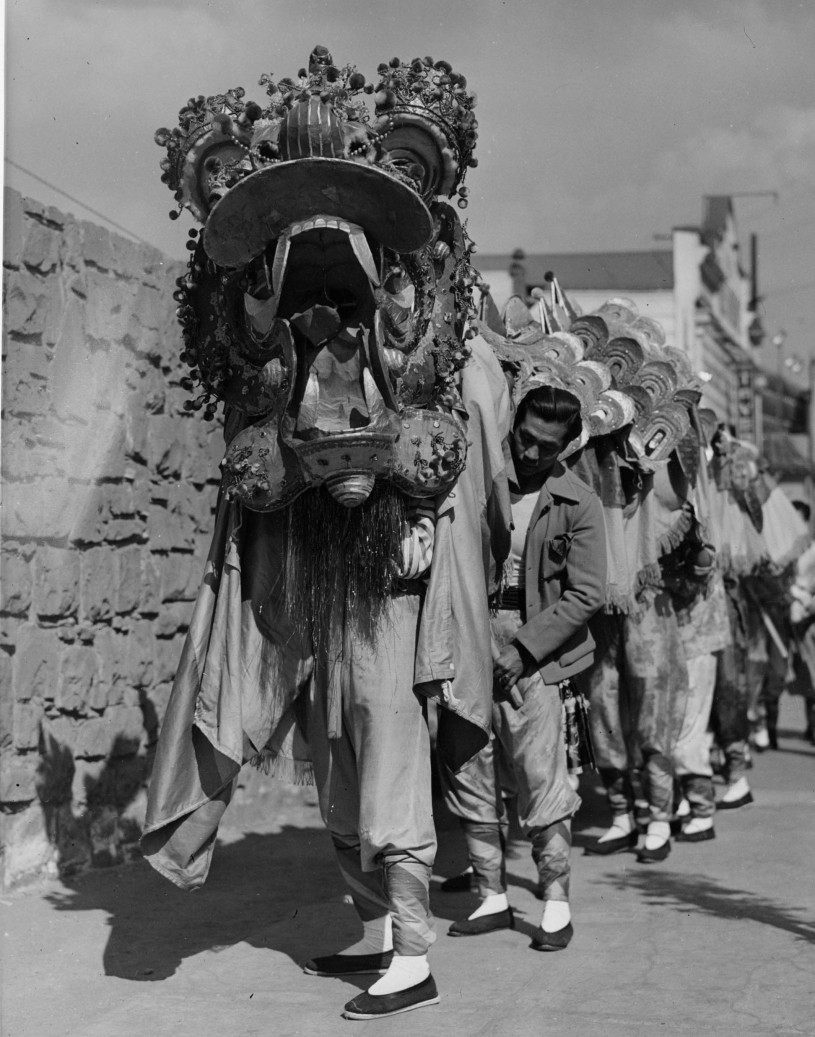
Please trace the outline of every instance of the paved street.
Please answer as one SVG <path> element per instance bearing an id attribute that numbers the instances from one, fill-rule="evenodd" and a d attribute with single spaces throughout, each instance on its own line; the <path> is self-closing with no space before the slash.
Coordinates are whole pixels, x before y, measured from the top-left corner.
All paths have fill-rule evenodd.
<path id="1" fill-rule="evenodd" d="M 141 862 L 39 887 L 3 898 L 3 1037 L 187 1037 L 234 1037 L 344 1034 L 364 1026 L 380 1034 L 479 1037 L 710 1035 L 721 1037 L 815 1035 L 815 750 L 799 737 L 804 725 L 801 700 L 784 698 L 780 750 L 759 755 L 750 774 L 756 804 L 717 816 L 714 842 L 675 845 L 666 863 L 640 866 L 631 854 L 595 859 L 575 850 L 573 888 L 575 938 L 566 953 L 538 954 L 527 947 L 540 910 L 529 853 L 522 841 L 512 844 L 510 900 L 516 910 L 517 929 L 462 941 L 445 937 L 450 920 L 467 914 L 475 902 L 470 894 L 441 895 L 437 884 L 463 865 L 463 845 L 457 829 L 444 818 L 433 898 L 439 936 L 430 956 L 442 1003 L 378 1023 L 355 1023 L 340 1019 L 341 1006 L 366 983 L 309 977 L 299 969 L 303 959 L 341 947 L 357 931 L 311 794 L 258 783 L 232 808 L 206 889 L 190 895 L 177 890 Z M 590 781 L 576 827 L 577 848 L 606 824 L 605 802 Z"/>

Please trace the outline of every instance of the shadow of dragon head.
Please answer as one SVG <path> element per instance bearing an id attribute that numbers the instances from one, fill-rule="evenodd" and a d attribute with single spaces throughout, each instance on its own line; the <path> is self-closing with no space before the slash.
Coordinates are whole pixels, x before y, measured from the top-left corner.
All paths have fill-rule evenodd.
<path id="1" fill-rule="evenodd" d="M 188 101 L 174 130 L 158 130 L 155 141 L 167 149 L 162 179 L 204 228 L 190 231 L 188 272 L 177 284 L 178 315 L 185 334 L 184 358 L 191 367 L 188 388 L 200 382 L 201 392 L 186 405 L 212 418 L 218 400 L 226 404 L 230 434 L 223 470 L 228 494 L 255 511 L 273 511 L 290 503 L 307 489 L 322 486 L 349 509 L 366 500 L 378 479 L 411 496 L 436 496 L 454 483 L 466 460 L 466 437 L 457 385 L 477 323 L 470 292 L 476 277 L 468 261 L 473 248 L 450 200 L 467 206 L 466 170 L 475 164 L 475 97 L 447 62 L 426 58 L 380 65 L 375 85 L 352 66 L 336 67 L 326 48 L 317 46 L 296 79 L 260 78 L 267 94 L 263 104 L 247 101 L 243 89 Z"/>

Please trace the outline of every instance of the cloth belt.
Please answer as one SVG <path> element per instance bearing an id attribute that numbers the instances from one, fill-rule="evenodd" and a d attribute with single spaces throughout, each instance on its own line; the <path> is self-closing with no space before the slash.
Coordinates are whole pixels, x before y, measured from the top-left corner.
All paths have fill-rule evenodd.
<path id="1" fill-rule="evenodd" d="M 523 588 L 516 586 L 507 586 L 493 596 L 490 602 L 490 606 L 494 610 L 516 611 L 521 612 L 525 604 L 525 596 L 523 592 Z"/>

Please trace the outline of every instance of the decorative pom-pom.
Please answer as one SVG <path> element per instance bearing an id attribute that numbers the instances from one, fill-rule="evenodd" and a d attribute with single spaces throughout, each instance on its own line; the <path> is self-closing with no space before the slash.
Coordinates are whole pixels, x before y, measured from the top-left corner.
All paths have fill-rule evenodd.
<path id="1" fill-rule="evenodd" d="M 390 60 L 389 65 L 392 68 L 399 68 L 401 65 L 401 60 L 397 57 L 395 57 Z"/>
<path id="2" fill-rule="evenodd" d="M 354 90 L 359 90 L 366 86 L 366 80 L 364 74 L 357 72 L 355 72 L 350 75 L 348 82 L 349 87 Z"/>
<path id="3" fill-rule="evenodd" d="M 299 78 L 303 78 L 307 77 L 308 74 L 306 69 L 301 67 L 298 72 L 298 76 Z"/>
<path id="4" fill-rule="evenodd" d="M 169 219 L 174 221 L 178 219 L 180 215 L 179 211 L 173 210 L 168 213 Z"/>
<path id="5" fill-rule="evenodd" d="M 253 123 L 262 117 L 262 108 L 255 102 L 249 102 L 246 107 L 245 113 L 248 120 Z"/>
<path id="6" fill-rule="evenodd" d="M 468 206 L 468 202 L 466 198 L 459 198 L 457 204 L 460 209 L 466 209 Z"/>
<path id="7" fill-rule="evenodd" d="M 377 108 L 386 109 L 392 108 L 396 102 L 396 96 L 394 92 L 388 89 L 378 90 L 375 95 L 374 100 Z"/>
<path id="8" fill-rule="evenodd" d="M 432 67 L 434 63 L 432 57 L 428 56 L 425 56 L 423 60 L 425 65 L 428 67 Z"/>

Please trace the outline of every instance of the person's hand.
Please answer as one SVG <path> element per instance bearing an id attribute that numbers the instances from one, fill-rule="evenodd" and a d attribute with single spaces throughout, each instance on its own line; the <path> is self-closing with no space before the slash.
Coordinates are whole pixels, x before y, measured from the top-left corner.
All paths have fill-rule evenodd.
<path id="1" fill-rule="evenodd" d="M 518 648 L 513 643 L 503 647 L 494 661 L 494 679 L 503 692 L 507 693 L 523 676 L 525 667 L 524 661 Z"/>

